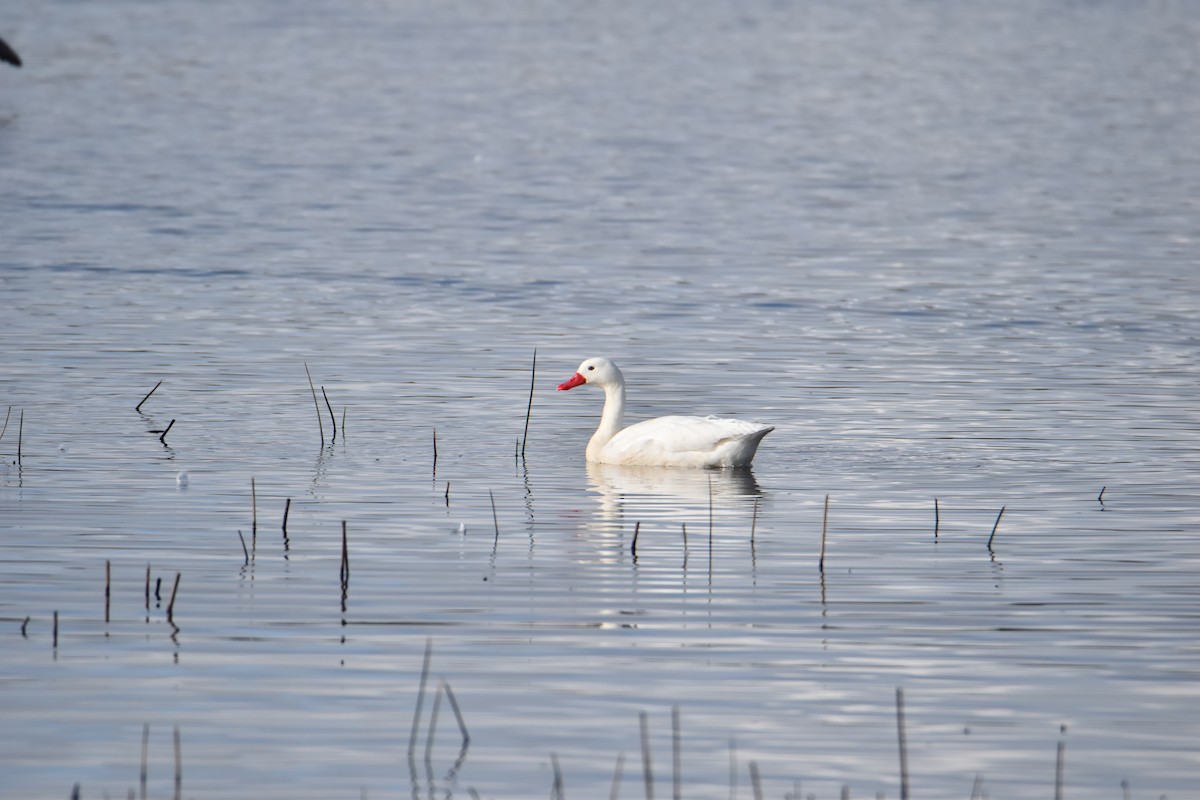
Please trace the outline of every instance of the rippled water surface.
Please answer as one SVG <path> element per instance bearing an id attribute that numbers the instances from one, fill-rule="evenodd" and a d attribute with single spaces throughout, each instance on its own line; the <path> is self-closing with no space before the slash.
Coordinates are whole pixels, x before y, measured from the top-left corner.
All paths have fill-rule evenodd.
<path id="1" fill-rule="evenodd" d="M 0 443 L 0 795 L 20 798 L 139 796 L 144 733 L 147 795 L 174 796 L 177 729 L 183 797 L 527 797 L 547 794 L 606 797 L 620 762 L 620 794 L 694 797 L 901 796 L 895 690 L 902 689 L 911 796 L 1046 798 L 1060 775 L 1069 797 L 1190 797 L 1200 784 L 1200 414 L 1197 407 L 1200 10 L 1190 3 L 511 3 L 175 3 L 14 4 L 0 24 L 26 66 L 0 71 L 0 415 L 12 407 Z M 585 355 L 619 360 L 630 382 L 630 417 L 709 412 L 774 423 L 751 473 L 587 467 L 582 450 L 601 409 L 598 391 L 555 392 Z M 305 366 L 322 398 L 319 429 Z M 470 735 L 464 748 L 450 693 Z"/>

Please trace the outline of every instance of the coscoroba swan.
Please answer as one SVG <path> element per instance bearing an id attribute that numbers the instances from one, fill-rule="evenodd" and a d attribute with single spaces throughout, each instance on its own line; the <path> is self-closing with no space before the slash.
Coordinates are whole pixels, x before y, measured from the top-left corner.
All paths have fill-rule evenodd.
<path id="1" fill-rule="evenodd" d="M 715 417 L 665 416 L 622 427 L 625 402 L 625 380 L 617 365 L 605 357 L 595 357 L 583 361 L 575 375 L 559 386 L 558 390 L 568 390 L 584 384 L 599 386 L 605 393 L 605 402 L 599 426 L 585 450 L 588 462 L 650 466 L 713 467 L 743 467 L 750 463 L 762 438 L 773 430 L 773 426 Z"/>

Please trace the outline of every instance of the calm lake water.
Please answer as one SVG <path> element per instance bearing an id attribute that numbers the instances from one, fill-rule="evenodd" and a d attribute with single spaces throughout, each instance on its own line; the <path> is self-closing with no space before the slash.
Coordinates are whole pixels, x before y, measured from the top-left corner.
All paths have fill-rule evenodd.
<path id="1" fill-rule="evenodd" d="M 1200 6 L 1189 2 L 791 3 L 117 2 L 7 4 L 0 31 L 26 62 L 0 71 L 0 415 L 11 409 L 0 447 L 0 796 L 33 798 L 140 796 L 144 732 L 149 797 L 174 797 L 177 729 L 183 797 L 535 797 L 552 793 L 557 762 L 563 797 L 607 797 L 619 758 L 621 797 L 647 797 L 645 751 L 655 795 L 713 798 L 901 796 L 895 691 L 902 688 L 911 796 L 1041 798 L 1053 795 L 1059 754 L 1066 797 L 1191 797 L 1200 788 L 1200 282 L 1196 277 L 1200 213 Z M 555 392 L 584 356 L 613 356 L 630 379 L 630 417 L 709 412 L 774 423 L 750 473 L 586 467 L 582 451 L 601 411 L 598 391 Z M 304 365 L 331 405 L 321 439 Z M 520 455 L 535 347 L 537 368 L 525 456 Z M 463 740 L 442 683 L 451 689 L 471 738 Z M 426 695 L 418 701 L 427 642 L 431 653 Z M 342 584 L 342 523 L 350 577 Z M 825 564 L 818 568 L 826 496 Z"/>

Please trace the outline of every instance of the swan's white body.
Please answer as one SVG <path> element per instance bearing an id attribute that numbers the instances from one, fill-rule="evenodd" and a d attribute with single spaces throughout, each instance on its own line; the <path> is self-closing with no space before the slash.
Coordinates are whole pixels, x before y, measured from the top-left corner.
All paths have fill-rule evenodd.
<path id="1" fill-rule="evenodd" d="M 660 417 L 624 427 L 625 385 L 623 375 L 614 363 L 605 358 L 589 358 L 582 363 L 574 376 L 559 386 L 559 390 L 567 390 L 583 384 L 597 385 L 605 391 L 605 402 L 599 427 L 589 441 L 586 452 L 587 461 L 597 463 L 647 466 L 710 467 L 743 467 L 750 464 L 763 437 L 773 430 L 773 426 L 715 417 L 675 416 Z"/>

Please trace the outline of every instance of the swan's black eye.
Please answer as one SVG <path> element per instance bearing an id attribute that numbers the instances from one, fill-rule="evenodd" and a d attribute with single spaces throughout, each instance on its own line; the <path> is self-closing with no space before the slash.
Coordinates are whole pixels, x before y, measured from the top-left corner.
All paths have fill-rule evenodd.
<path id="1" fill-rule="evenodd" d="M 591 371 L 595 369 L 595 366 L 593 365 L 588 367 L 588 370 Z"/>

